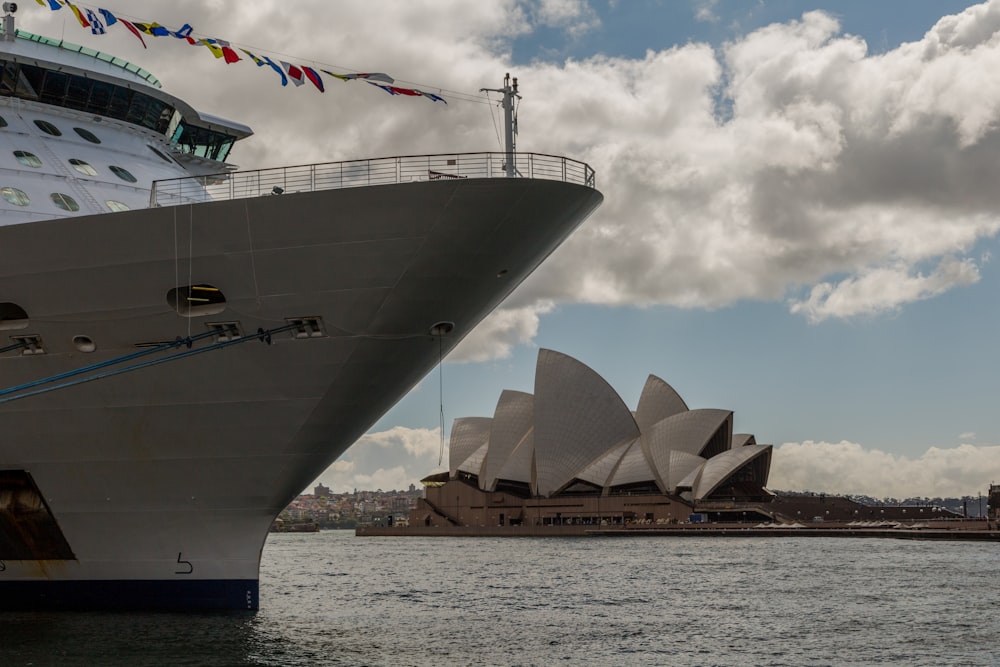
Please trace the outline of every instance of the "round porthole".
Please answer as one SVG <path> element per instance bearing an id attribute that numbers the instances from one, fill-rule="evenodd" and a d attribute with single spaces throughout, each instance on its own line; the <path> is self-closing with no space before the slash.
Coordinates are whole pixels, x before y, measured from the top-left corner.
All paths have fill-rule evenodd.
<path id="1" fill-rule="evenodd" d="M 67 161 L 72 165 L 74 169 L 82 174 L 89 176 L 97 176 L 97 172 L 95 168 L 84 160 L 72 158 Z"/>
<path id="2" fill-rule="evenodd" d="M 116 212 L 121 212 L 131 210 L 125 203 L 119 201 L 113 200 L 107 200 L 106 204 L 111 211 Z"/>
<path id="3" fill-rule="evenodd" d="M 62 132 L 54 125 L 47 121 L 38 119 L 33 122 L 39 129 L 48 134 L 54 136 L 61 136 Z"/>
<path id="4" fill-rule="evenodd" d="M 131 183 L 137 182 L 137 179 L 127 170 L 118 166 L 112 165 L 108 167 L 116 176 L 125 181 Z"/>
<path id="5" fill-rule="evenodd" d="M 82 138 L 89 142 L 100 145 L 101 141 L 98 137 L 88 130 L 84 129 L 85 128 L 73 127 L 74 131 Z"/>
<path id="6" fill-rule="evenodd" d="M 28 195 L 21 190 L 11 187 L 0 188 L 0 194 L 5 200 L 14 205 L 21 206 L 26 206 L 30 204 L 30 199 Z"/>
<path id="7" fill-rule="evenodd" d="M 93 353 L 96 349 L 96 345 L 92 339 L 88 336 L 82 335 L 78 335 L 73 338 L 73 343 L 77 350 L 86 353 Z"/>
<path id="8" fill-rule="evenodd" d="M 35 155 L 26 151 L 16 150 L 13 153 L 19 163 L 32 168 L 38 168 L 42 166 L 42 160 Z"/>
<path id="9" fill-rule="evenodd" d="M 50 197 L 54 204 L 59 208 L 71 212 L 75 212 L 81 210 L 79 205 L 71 196 L 60 193 L 52 193 Z"/>

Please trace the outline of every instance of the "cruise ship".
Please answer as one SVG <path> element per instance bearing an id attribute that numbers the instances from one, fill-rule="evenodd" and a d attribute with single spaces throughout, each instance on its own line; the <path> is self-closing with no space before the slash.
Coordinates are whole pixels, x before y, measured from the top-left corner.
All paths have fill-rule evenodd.
<path id="1" fill-rule="evenodd" d="M 234 144 L 253 135 L 247 126 L 202 112 L 166 92 L 150 72 L 103 53 L 17 30 L 8 14 L 0 43 L 0 528 L 0 609 L 257 609 L 260 555 L 273 518 L 417 383 L 563 241 L 603 201 L 590 166 L 564 157 L 515 152 L 512 142 L 502 152 L 407 156 L 241 171 L 227 161 Z M 502 88 L 508 117 L 517 85 Z"/>

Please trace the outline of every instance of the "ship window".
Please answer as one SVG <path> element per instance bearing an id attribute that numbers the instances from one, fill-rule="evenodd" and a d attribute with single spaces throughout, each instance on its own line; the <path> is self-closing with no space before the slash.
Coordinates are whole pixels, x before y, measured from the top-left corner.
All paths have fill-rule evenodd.
<path id="1" fill-rule="evenodd" d="M 6 120 L 1 116 L 0 117 L 0 128 L 7 127 L 8 124 Z"/>
<path id="2" fill-rule="evenodd" d="M 106 204 L 111 211 L 116 212 L 121 212 L 130 210 L 130 208 L 125 204 L 119 201 L 111 200 L 107 200 Z"/>
<path id="3" fill-rule="evenodd" d="M 75 212 L 80 210 L 79 204 L 70 196 L 60 193 L 52 193 L 50 197 L 54 204 L 59 208 L 71 212 Z"/>
<path id="4" fill-rule="evenodd" d="M 44 132 L 53 136 L 61 136 L 61 132 L 56 126 L 49 122 L 44 120 L 34 120 L 35 125 Z"/>
<path id="5" fill-rule="evenodd" d="M 171 289 L 167 294 L 167 302 L 180 316 L 191 317 L 221 313 L 225 310 L 226 300 L 222 292 L 216 287 L 206 284 L 199 284 L 195 285 L 184 286 Z"/>
<path id="6" fill-rule="evenodd" d="M 101 140 L 95 135 L 91 132 L 83 128 L 73 127 L 74 131 L 81 137 L 87 141 L 96 144 L 100 144 Z"/>
<path id="7" fill-rule="evenodd" d="M 168 157 L 162 152 L 155 147 L 149 146 L 150 150 L 163 160 L 172 163 L 172 160 Z"/>
<path id="8" fill-rule="evenodd" d="M 13 330 L 26 328 L 29 324 L 28 314 L 19 305 L 9 302 L 0 303 L 0 330 Z"/>
<path id="9" fill-rule="evenodd" d="M 24 191 L 11 187 L 4 187 L 0 189 L 0 195 L 10 203 L 19 206 L 26 206 L 30 204 L 30 198 Z"/>
<path id="10" fill-rule="evenodd" d="M 38 168 L 42 166 L 42 161 L 35 155 L 29 152 L 17 150 L 13 152 L 18 161 L 26 166 L 34 168 Z"/>
<path id="11" fill-rule="evenodd" d="M 85 175 L 92 176 L 97 176 L 97 171 L 88 163 L 79 159 L 72 158 L 68 160 L 75 170 Z"/>
<path id="12" fill-rule="evenodd" d="M 123 180 L 134 184 L 137 180 L 129 171 L 119 166 L 112 165 L 108 168 L 118 177 Z"/>

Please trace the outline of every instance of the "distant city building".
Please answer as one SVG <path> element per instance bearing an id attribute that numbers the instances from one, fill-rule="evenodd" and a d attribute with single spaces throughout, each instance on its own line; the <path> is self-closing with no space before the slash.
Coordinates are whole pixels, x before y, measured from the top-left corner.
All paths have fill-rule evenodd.
<path id="1" fill-rule="evenodd" d="M 333 496 L 332 490 L 321 483 L 315 487 L 313 495 L 318 498 L 323 497 L 329 498 Z"/>
<path id="2" fill-rule="evenodd" d="M 449 471 L 424 478 L 425 496 L 411 514 L 411 525 L 462 525 L 477 526 L 513 524 L 617 524 L 635 522 L 665 523 L 686 520 L 695 509 L 766 519 L 770 516 L 764 508 L 773 497 L 766 489 L 772 446 L 757 444 L 754 435 L 733 433 L 733 411 L 717 409 L 690 409 L 676 391 L 662 379 L 649 375 L 634 413 L 598 373 L 567 355 L 545 349 L 539 351 L 533 394 L 507 390 L 501 394 L 492 418 L 472 417 L 455 420 L 450 440 Z"/>

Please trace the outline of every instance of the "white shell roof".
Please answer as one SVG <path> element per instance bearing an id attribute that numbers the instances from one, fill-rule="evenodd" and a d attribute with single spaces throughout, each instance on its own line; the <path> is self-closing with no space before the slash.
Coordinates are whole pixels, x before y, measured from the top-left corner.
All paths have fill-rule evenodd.
<path id="1" fill-rule="evenodd" d="M 609 479 L 619 464 L 627 450 L 632 446 L 635 441 L 633 440 L 621 444 L 612 448 L 606 455 L 596 460 L 577 475 L 578 479 L 603 487 L 608 485 Z"/>
<path id="2" fill-rule="evenodd" d="M 533 494 L 549 498 L 577 480 L 605 489 L 653 482 L 665 493 L 696 500 L 705 498 L 750 462 L 765 455 L 770 462 L 771 445 L 757 445 L 753 434 L 732 434 L 733 412 L 720 409 L 690 409 L 668 384 L 652 374 L 647 380 L 637 410 L 631 413 L 618 394 L 595 371 L 569 356 L 549 350 L 539 350 L 534 394 L 507 390 L 500 395 L 493 418 L 476 417 L 455 420 L 451 434 L 449 462 L 453 477 L 458 471 L 478 475 L 480 488 L 492 492 L 500 480 L 529 484 Z"/>
<path id="3" fill-rule="evenodd" d="M 608 448 L 624 441 L 640 437 L 639 429 L 628 407 L 606 381 L 593 370 L 569 356 L 551 350 L 541 349 L 538 356 L 535 381 L 535 431 L 534 435 L 537 491 L 544 496 L 551 495 L 567 484 L 584 469 L 607 452 Z"/>
<path id="4" fill-rule="evenodd" d="M 659 485 L 652 469 L 643 452 L 640 441 L 636 439 L 622 458 L 617 469 L 608 484 L 609 487 L 620 486 L 645 482 L 653 482 Z"/>
<path id="5" fill-rule="evenodd" d="M 458 471 L 474 474 L 479 476 L 483 473 L 484 464 L 488 449 L 488 443 L 485 443 L 477 449 L 477 450 L 458 466 Z"/>
<path id="6" fill-rule="evenodd" d="M 645 446 L 650 447 L 649 456 L 659 470 L 664 451 L 677 450 L 700 456 L 704 454 L 704 450 L 713 440 L 719 430 L 723 428 L 731 428 L 732 411 L 719 409 L 696 409 L 676 414 L 657 423 L 650 431 L 651 437 L 645 438 Z M 726 437 L 727 446 L 731 441 L 731 436 L 727 432 Z M 666 461 L 662 465 L 666 466 L 670 463 Z"/>
<path id="7" fill-rule="evenodd" d="M 640 430 L 644 432 L 658 422 L 666 418 L 688 410 L 688 407 L 681 397 L 670 385 L 660 378 L 653 375 L 649 375 L 642 391 L 636 411 L 635 417 Z"/>
<path id="8" fill-rule="evenodd" d="M 494 490 L 500 472 L 514 451 L 532 427 L 534 398 L 532 394 L 517 391 L 505 390 L 501 394 L 496 407 L 489 439 L 489 451 L 486 458 L 481 487 L 487 490 Z"/>
<path id="9" fill-rule="evenodd" d="M 668 492 L 673 493 L 682 483 L 687 477 L 696 473 L 707 460 L 702 457 L 679 451 L 671 451 L 670 456 L 669 473 L 668 477 L 665 481 Z"/>
<path id="10" fill-rule="evenodd" d="M 711 458 L 702 467 L 700 476 L 694 487 L 694 497 L 699 500 L 708 496 L 726 480 L 746 464 L 757 457 L 765 455 L 769 456 L 772 448 L 770 445 L 747 445 L 736 449 L 732 449 Z"/>
<path id="11" fill-rule="evenodd" d="M 500 479 L 531 484 L 533 494 L 535 490 L 534 479 L 534 450 L 533 429 L 530 429 L 523 437 L 509 457 L 503 467 L 497 475 L 496 480 Z"/>
<path id="12" fill-rule="evenodd" d="M 454 420 L 449 443 L 449 468 L 452 476 L 456 473 L 460 466 L 481 447 L 489 442 L 492 419 L 483 417 L 467 417 Z"/>

